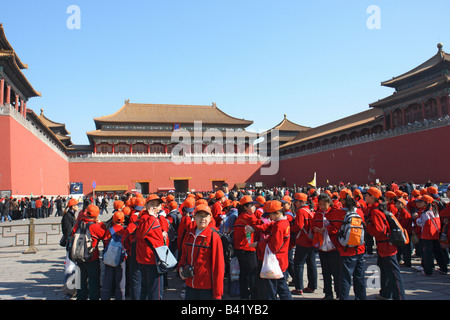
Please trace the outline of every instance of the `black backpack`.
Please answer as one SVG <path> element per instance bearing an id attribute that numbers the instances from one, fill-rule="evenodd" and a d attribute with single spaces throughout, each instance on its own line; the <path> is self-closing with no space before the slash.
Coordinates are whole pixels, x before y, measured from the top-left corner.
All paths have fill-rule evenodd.
<path id="1" fill-rule="evenodd" d="M 224 256 L 224 260 L 225 264 L 228 264 L 231 260 L 234 255 L 234 249 L 233 244 L 231 240 L 231 238 L 229 238 L 225 235 L 212 228 L 211 228 L 213 232 L 217 233 L 219 236 L 222 242 L 223 252 Z"/>

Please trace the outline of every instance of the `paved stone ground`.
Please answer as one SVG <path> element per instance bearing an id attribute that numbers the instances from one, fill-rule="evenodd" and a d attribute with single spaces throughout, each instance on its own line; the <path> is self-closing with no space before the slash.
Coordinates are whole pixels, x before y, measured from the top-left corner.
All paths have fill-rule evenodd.
<path id="1" fill-rule="evenodd" d="M 0 300 L 65 300 L 61 290 L 64 279 L 64 270 L 65 250 L 58 245 L 60 235 L 48 236 L 48 244 L 42 245 L 36 244 L 38 251 L 33 254 L 23 254 L 27 246 L 7 246 L 10 239 L 0 238 Z M 408 300 L 450 300 L 450 275 L 443 275 L 436 272 L 431 277 L 423 276 L 412 268 L 401 268 L 406 294 Z M 180 294 L 183 290 L 184 282 L 173 273 L 169 273 L 169 289 L 164 292 L 164 300 L 181 300 Z M 313 293 L 306 293 L 301 296 L 292 296 L 296 300 L 318 300 L 323 298 L 323 285 L 320 266 L 320 261 L 317 257 L 318 269 L 318 289 Z M 375 276 L 372 271 L 372 266 L 376 266 L 376 256 L 365 260 L 366 277 Z M 378 288 L 367 288 L 367 300 L 375 300 L 379 290 Z M 59 223 L 61 218 L 56 217 L 37 220 L 37 223 Z M 0 226 L 22 224 L 27 221 L 0 222 Z M 413 266 L 420 266 L 420 258 L 413 258 Z M 111 215 L 101 215 L 101 220 L 106 221 Z M 238 300 L 225 294 L 224 300 Z M 40 227 L 50 229 L 50 226 L 44 227 Z M 306 271 L 304 283 L 306 284 Z M 354 295 L 351 290 L 350 295 Z"/>

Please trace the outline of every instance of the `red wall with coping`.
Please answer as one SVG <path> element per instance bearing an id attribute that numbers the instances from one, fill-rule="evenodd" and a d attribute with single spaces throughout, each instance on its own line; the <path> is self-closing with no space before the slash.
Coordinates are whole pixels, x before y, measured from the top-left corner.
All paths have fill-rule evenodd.
<path id="1" fill-rule="evenodd" d="M 227 182 L 231 188 L 237 183 L 244 183 L 255 171 L 259 170 L 260 164 L 177 164 L 170 162 L 131 162 L 79 163 L 73 162 L 69 164 L 71 182 L 83 182 L 83 192 L 86 194 L 92 192 L 92 182 L 95 181 L 97 186 L 108 185 L 128 185 L 128 190 L 135 189 L 135 182 L 140 181 L 149 181 L 149 192 L 156 192 L 158 188 L 174 188 L 174 181 L 170 178 L 193 178 L 189 180 L 189 189 L 194 189 L 197 191 L 208 191 L 212 190 L 212 180 L 223 180 Z"/>
<path id="2" fill-rule="evenodd" d="M 293 186 L 295 182 L 297 186 L 305 185 L 312 180 L 315 172 L 317 173 L 317 185 L 327 185 L 327 178 L 330 184 L 338 184 L 341 180 L 345 183 L 352 182 L 363 184 L 373 182 L 378 179 L 382 182 L 389 182 L 393 180 L 397 182 L 410 181 L 417 183 L 424 183 L 429 179 L 434 183 L 450 182 L 450 149 L 449 145 L 450 133 L 450 125 L 447 126 L 370 142 L 281 161 L 279 173 L 275 184 L 281 185 L 284 177 L 287 186 Z"/>
<path id="3" fill-rule="evenodd" d="M 13 118 L 9 116 L 0 117 L 1 120 L 0 127 L 3 127 L 3 121 L 9 122 L 10 146 L 9 144 L 10 164 L 10 171 L 11 178 L 9 182 L 9 186 L 5 186 L 2 181 L 0 187 L 2 189 L 11 190 L 13 195 L 18 195 L 29 196 L 32 192 L 33 196 L 48 195 L 67 195 L 69 192 L 69 168 L 67 159 L 62 157 L 36 136 Z M 3 150 L 3 141 L 0 140 L 0 144 Z M 0 158 L 7 157 L 2 154 Z M 2 161 L 0 166 L 3 167 Z"/>
<path id="4" fill-rule="evenodd" d="M 9 151 L 11 143 L 10 138 L 10 125 L 12 118 L 8 116 L 0 116 L 0 190 L 11 190 L 11 155 Z"/>

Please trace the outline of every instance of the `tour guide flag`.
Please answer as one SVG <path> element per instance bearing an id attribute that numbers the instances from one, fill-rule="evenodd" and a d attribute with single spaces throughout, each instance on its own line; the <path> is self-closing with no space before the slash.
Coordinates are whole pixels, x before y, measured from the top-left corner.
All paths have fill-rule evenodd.
<path id="1" fill-rule="evenodd" d="M 316 171 L 314 174 L 314 179 L 310 182 L 308 184 L 314 187 L 316 187 Z"/>

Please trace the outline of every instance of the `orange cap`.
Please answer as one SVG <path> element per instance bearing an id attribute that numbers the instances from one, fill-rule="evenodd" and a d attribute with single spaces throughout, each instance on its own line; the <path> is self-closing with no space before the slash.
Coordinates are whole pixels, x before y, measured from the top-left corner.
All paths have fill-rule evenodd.
<path id="1" fill-rule="evenodd" d="M 196 200 L 204 198 L 203 197 L 203 195 L 201 193 L 197 193 L 195 196 Z"/>
<path id="2" fill-rule="evenodd" d="M 397 197 L 402 197 L 403 195 L 403 191 L 401 190 L 397 190 L 396 189 L 395 194 Z"/>
<path id="3" fill-rule="evenodd" d="M 411 194 L 414 196 L 418 197 L 419 195 L 420 197 L 420 191 L 416 189 L 415 189 L 413 190 L 412 190 Z"/>
<path id="4" fill-rule="evenodd" d="M 257 202 L 261 204 L 264 204 L 266 201 L 265 197 L 261 196 L 258 196 L 256 199 Z"/>
<path id="5" fill-rule="evenodd" d="M 116 211 L 113 216 L 113 221 L 117 223 L 123 223 L 124 221 L 124 213 L 121 211 Z"/>
<path id="6" fill-rule="evenodd" d="M 224 208 L 228 207 L 232 205 L 232 201 L 230 199 L 226 199 L 223 205 Z"/>
<path id="7" fill-rule="evenodd" d="M 385 197 L 390 198 L 396 198 L 396 194 L 395 193 L 391 191 L 387 191 L 385 194 Z"/>
<path id="8" fill-rule="evenodd" d="M 146 200 L 144 198 L 138 197 L 136 198 L 135 199 L 134 203 L 135 209 L 137 206 L 137 209 L 141 208 L 141 209 L 145 206 L 146 202 Z"/>
<path id="9" fill-rule="evenodd" d="M 173 210 L 177 208 L 178 206 L 178 204 L 174 201 L 173 200 L 169 202 L 168 205 L 169 209 Z"/>
<path id="10" fill-rule="evenodd" d="M 187 197 L 183 203 L 183 209 L 188 212 L 193 212 L 195 207 L 195 198 L 191 197 Z"/>
<path id="11" fill-rule="evenodd" d="M 294 198 L 295 200 L 302 201 L 307 201 L 308 196 L 306 194 L 302 193 L 295 193 Z"/>
<path id="12" fill-rule="evenodd" d="M 166 201 L 169 202 L 175 200 L 175 198 L 173 194 L 169 194 L 166 198 Z"/>
<path id="13" fill-rule="evenodd" d="M 342 189 L 339 194 L 339 198 L 341 199 L 345 199 L 347 196 L 348 195 L 352 198 L 353 198 L 353 194 L 352 193 L 349 189 L 345 188 L 346 189 Z"/>
<path id="14" fill-rule="evenodd" d="M 246 195 L 240 199 L 240 204 L 243 205 L 250 203 L 256 204 L 257 202 L 252 199 L 251 196 L 247 195 Z"/>
<path id="15" fill-rule="evenodd" d="M 92 205 L 92 204 L 88 206 L 86 210 L 86 215 L 93 218 L 98 216 L 99 214 L 99 209 L 96 205 Z"/>
<path id="16" fill-rule="evenodd" d="M 311 196 L 316 190 L 313 188 L 312 188 L 308 191 L 308 195 Z"/>
<path id="17" fill-rule="evenodd" d="M 163 203 L 163 200 L 156 194 L 150 194 L 147 198 L 145 202 L 145 203 L 149 203 L 147 202 L 155 200 L 161 202 L 159 203 Z"/>
<path id="18" fill-rule="evenodd" d="M 428 194 L 438 194 L 438 189 L 436 187 L 432 186 L 428 187 L 427 190 Z"/>
<path id="19" fill-rule="evenodd" d="M 293 199 L 289 196 L 284 196 L 281 200 L 282 204 L 283 202 L 291 204 L 292 200 Z"/>
<path id="20" fill-rule="evenodd" d="M 125 206 L 123 205 L 125 205 L 123 201 L 117 200 L 115 201 L 114 202 L 114 208 L 115 210 L 119 210 Z"/>
<path id="21" fill-rule="evenodd" d="M 406 201 L 402 198 L 398 198 L 397 201 L 400 202 L 405 206 L 407 205 Z"/>
<path id="22" fill-rule="evenodd" d="M 194 214 L 194 215 L 199 212 L 205 212 L 211 215 L 212 215 L 210 207 L 207 205 L 202 204 L 200 205 L 195 207 Z"/>
<path id="23" fill-rule="evenodd" d="M 265 207 L 265 211 L 270 214 L 270 213 L 274 213 L 278 211 L 282 210 L 282 204 L 280 201 L 276 200 L 270 200 L 272 201 L 268 201 L 268 203 Z"/>
<path id="24" fill-rule="evenodd" d="M 130 207 L 126 206 L 122 209 L 122 213 L 123 212 L 125 216 L 129 216 L 130 215 L 132 210 L 131 209 Z"/>
<path id="25" fill-rule="evenodd" d="M 70 207 L 78 204 L 78 200 L 77 200 L 73 198 L 71 199 L 70 199 L 67 206 Z"/>
<path id="26" fill-rule="evenodd" d="M 358 188 L 353 191 L 353 196 L 357 196 L 362 197 L 362 193 L 360 189 L 358 189 Z"/>
<path id="27" fill-rule="evenodd" d="M 207 200 L 203 199 L 199 199 L 195 201 L 195 204 L 196 206 L 202 204 L 208 205 L 208 204 Z"/>
<path id="28" fill-rule="evenodd" d="M 432 204 L 434 200 L 431 196 L 427 195 L 422 195 L 424 196 L 420 196 L 417 200 L 416 198 L 416 201 L 423 201 L 430 204 L 431 202 Z"/>
<path id="29" fill-rule="evenodd" d="M 371 187 L 367 190 L 367 194 L 368 193 L 374 197 L 378 199 L 382 196 L 382 195 L 381 191 L 377 188 L 375 187 Z"/>
<path id="30" fill-rule="evenodd" d="M 220 190 L 218 190 L 215 194 L 216 199 L 220 199 L 220 198 L 224 197 L 224 192 Z"/>
<path id="31" fill-rule="evenodd" d="M 420 194 L 422 195 L 426 195 L 427 193 L 427 189 L 424 188 L 420 190 Z"/>

